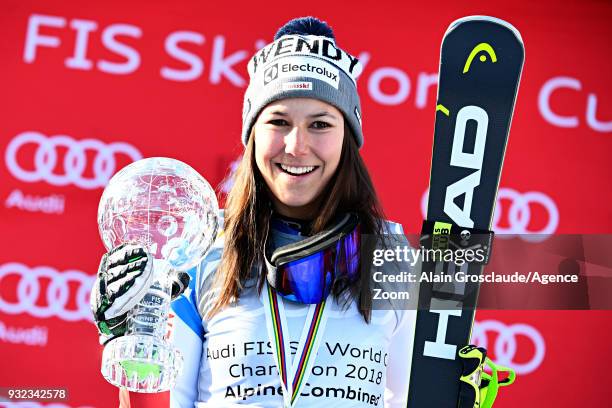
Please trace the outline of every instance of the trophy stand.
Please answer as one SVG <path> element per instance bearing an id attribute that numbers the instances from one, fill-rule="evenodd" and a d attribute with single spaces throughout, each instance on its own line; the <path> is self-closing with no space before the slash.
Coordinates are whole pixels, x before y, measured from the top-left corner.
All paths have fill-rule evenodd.
<path id="1" fill-rule="evenodd" d="M 104 377 L 113 385 L 137 392 L 144 393 L 162 392 L 170 389 L 182 367 L 183 359 L 181 353 L 168 343 L 168 339 L 171 334 L 167 323 L 171 298 L 171 283 L 168 277 L 170 268 L 168 262 L 162 259 L 153 259 L 153 265 L 155 278 L 152 286 L 142 300 L 128 314 L 128 328 L 126 334 L 111 341 L 104 347 L 101 370 Z"/>

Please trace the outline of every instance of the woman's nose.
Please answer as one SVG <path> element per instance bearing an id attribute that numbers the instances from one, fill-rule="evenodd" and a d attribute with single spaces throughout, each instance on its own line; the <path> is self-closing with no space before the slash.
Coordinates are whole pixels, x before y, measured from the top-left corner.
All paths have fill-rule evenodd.
<path id="1" fill-rule="evenodd" d="M 308 136 L 306 131 L 298 126 L 294 126 L 290 132 L 285 137 L 285 152 L 296 156 L 305 155 L 308 151 Z"/>

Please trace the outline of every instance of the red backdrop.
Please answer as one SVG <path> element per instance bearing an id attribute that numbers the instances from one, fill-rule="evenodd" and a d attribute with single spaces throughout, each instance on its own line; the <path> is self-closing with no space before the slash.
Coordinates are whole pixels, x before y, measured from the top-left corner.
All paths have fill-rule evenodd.
<path id="1" fill-rule="evenodd" d="M 66 386 L 70 392 L 66 406 L 116 406 L 116 390 L 99 375 L 100 349 L 88 309 L 88 293 L 103 248 L 96 226 L 97 205 L 104 185 L 116 170 L 139 157 L 168 156 L 187 162 L 218 186 L 240 153 L 241 101 L 247 81 L 246 61 L 259 46 L 270 41 L 277 27 L 297 15 L 314 14 L 331 23 L 341 46 L 360 57 L 366 66 L 358 84 L 363 106 L 365 144 L 362 150 L 388 215 L 413 233 L 420 229 L 423 196 L 428 184 L 440 42 L 449 23 L 471 13 L 491 15 L 507 20 L 520 29 L 526 47 L 526 60 L 502 178 L 496 225 L 497 232 L 606 233 L 612 230 L 609 154 L 612 147 L 612 60 L 609 56 L 612 6 L 605 1 L 557 2 L 528 2 L 488 1 L 473 7 L 454 2 L 423 2 L 419 5 L 382 0 L 372 5 L 313 0 L 301 3 L 236 1 L 220 5 L 197 1 L 145 2 L 9 1 L 0 5 L 0 52 L 3 68 L 0 77 L 0 221 L 3 233 L 0 237 L 0 386 Z M 498 361 L 516 367 L 520 377 L 513 387 L 503 390 L 498 406 L 593 406 L 607 400 L 599 388 L 605 365 L 611 363 L 608 335 L 612 320 L 610 311 L 482 311 L 477 314 L 479 337 Z"/>

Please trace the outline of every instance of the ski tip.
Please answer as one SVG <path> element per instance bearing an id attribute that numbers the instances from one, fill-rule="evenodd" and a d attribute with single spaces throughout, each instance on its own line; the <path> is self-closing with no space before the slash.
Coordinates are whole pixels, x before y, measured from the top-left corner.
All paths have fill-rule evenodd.
<path id="1" fill-rule="evenodd" d="M 509 29 L 515 36 L 520 43 L 523 44 L 523 41 L 520 33 L 513 25 L 506 21 L 495 17 L 479 15 L 469 16 L 463 17 L 452 22 L 447 29 L 445 35 L 449 33 L 461 24 L 463 23 L 475 21 L 483 21 L 495 23 L 503 26 Z"/>

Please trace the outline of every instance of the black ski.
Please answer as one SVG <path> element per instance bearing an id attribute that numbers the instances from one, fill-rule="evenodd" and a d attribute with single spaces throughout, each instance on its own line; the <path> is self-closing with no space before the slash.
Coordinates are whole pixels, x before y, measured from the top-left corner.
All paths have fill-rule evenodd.
<path id="1" fill-rule="evenodd" d="M 442 43 L 427 219 L 424 225 L 424 235 L 428 235 L 428 246 L 452 243 L 451 235 L 461 233 L 462 240 L 472 233 L 490 229 L 507 141 L 524 58 L 524 49 L 520 34 L 513 26 L 494 17 L 473 16 L 457 20 L 449 26 Z M 457 408 L 462 365 L 457 356 L 457 350 L 469 343 L 478 295 L 479 283 L 453 284 L 426 283 L 421 282 L 412 360 L 408 402 L 408 408 Z M 466 263 L 461 268 L 454 263 L 423 263 L 423 271 L 452 274 L 460 269 L 469 275 L 482 274 L 483 264 Z"/>

